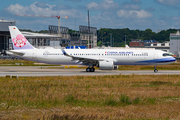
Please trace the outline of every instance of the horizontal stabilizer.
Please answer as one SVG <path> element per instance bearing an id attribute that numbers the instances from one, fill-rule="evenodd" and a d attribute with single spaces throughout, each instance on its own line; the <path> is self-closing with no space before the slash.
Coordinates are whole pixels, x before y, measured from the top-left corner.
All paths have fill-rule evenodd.
<path id="1" fill-rule="evenodd" d="M 24 52 L 20 52 L 10 51 L 6 51 L 6 54 L 11 55 L 23 56 L 25 53 Z"/>

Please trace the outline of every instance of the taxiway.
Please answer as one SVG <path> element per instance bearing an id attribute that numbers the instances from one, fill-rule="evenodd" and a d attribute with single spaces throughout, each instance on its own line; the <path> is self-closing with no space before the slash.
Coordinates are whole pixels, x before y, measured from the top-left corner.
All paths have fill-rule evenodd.
<path id="1" fill-rule="evenodd" d="M 180 75 L 180 70 L 159 70 L 159 72 L 155 74 L 153 70 L 97 70 L 97 68 L 95 72 L 86 72 L 85 69 L 50 69 L 48 68 L 53 66 L 1 66 L 0 69 L 0 76 L 12 75 L 13 76 L 83 76 L 90 75 L 88 76 L 101 75 L 120 75 L 118 74 L 125 75 L 133 75 L 131 74 L 140 75 L 172 75 L 172 74 L 176 75 Z"/>

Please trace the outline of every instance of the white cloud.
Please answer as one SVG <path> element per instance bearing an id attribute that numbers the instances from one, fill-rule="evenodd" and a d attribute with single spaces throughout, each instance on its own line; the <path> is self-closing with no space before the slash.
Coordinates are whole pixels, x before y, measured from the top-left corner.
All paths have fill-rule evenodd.
<path id="1" fill-rule="evenodd" d="M 140 10 L 142 8 L 138 5 L 132 4 L 122 4 L 122 8 L 129 10 Z"/>
<path id="2" fill-rule="evenodd" d="M 58 9 L 57 10 L 53 8 L 57 7 L 55 6 L 57 5 L 52 5 L 44 4 L 49 7 L 40 7 L 36 5 L 40 3 L 36 2 L 34 3 L 29 6 L 25 6 L 25 7 L 19 4 L 12 5 L 12 4 L 5 9 L 8 12 L 15 15 L 16 14 L 28 14 L 43 15 L 54 15 L 69 16 L 74 17 L 79 16 L 77 17 L 82 18 L 84 17 L 82 13 L 82 12 L 72 8 L 67 10 L 68 9 L 63 9 L 64 8 L 65 8 L 68 6 L 63 7 L 63 5 L 60 6 L 62 6 L 62 9 Z"/>
<path id="3" fill-rule="evenodd" d="M 94 2 L 90 3 L 86 5 L 88 9 L 94 9 L 98 8 L 98 4 Z"/>
<path id="4" fill-rule="evenodd" d="M 154 0 L 157 2 L 164 5 L 169 5 L 174 6 L 180 4 L 180 0 Z"/>
<path id="5" fill-rule="evenodd" d="M 37 2 L 35 5 L 38 7 L 44 8 L 48 8 L 48 5 L 46 3 L 42 2 Z"/>
<path id="6" fill-rule="evenodd" d="M 122 5 L 120 8 L 117 3 L 112 0 L 102 0 L 104 1 L 96 2 L 92 2 L 86 5 L 86 7 L 90 10 L 98 10 L 100 11 L 96 11 L 92 14 L 90 14 L 90 25 L 99 28 L 99 27 L 108 28 L 120 28 L 139 29 L 141 30 L 149 28 L 153 29 L 153 31 L 157 31 L 157 27 L 159 29 L 167 29 L 172 26 L 180 27 L 180 23 L 179 20 L 180 16 L 176 17 L 177 16 L 172 16 L 158 19 L 152 16 L 154 15 L 149 11 L 154 11 L 154 9 L 152 8 L 148 8 L 144 10 L 142 10 L 138 3 L 140 3 L 140 0 L 132 0 L 128 2 L 126 2 L 126 5 L 123 9 Z M 57 19 L 47 18 L 39 18 L 17 17 L 11 15 L 20 14 L 25 14 L 46 15 L 54 15 L 69 16 L 69 20 L 61 19 L 61 25 L 64 26 L 71 28 L 69 29 L 74 29 L 75 27 L 75 22 L 74 18 L 76 18 L 76 25 L 87 25 L 87 17 L 86 13 L 87 12 L 83 13 L 78 9 L 72 8 L 71 6 L 62 4 L 56 5 L 52 5 L 44 3 L 43 3 L 36 2 L 28 6 L 23 6 L 19 4 L 12 4 L 10 5 L 1 12 L 1 14 L 3 13 L 6 18 L 11 18 L 14 20 L 15 17 L 16 21 L 16 25 L 21 28 L 27 28 L 39 30 L 44 29 L 48 29 L 48 25 L 57 25 L 58 23 Z M 162 3 L 165 0 L 161 0 Z"/>
<path id="7" fill-rule="evenodd" d="M 51 9 L 55 11 L 62 10 L 68 10 L 73 8 L 68 5 L 60 4 L 58 5 L 56 5 Z"/>
<path id="8" fill-rule="evenodd" d="M 136 19 L 141 18 L 141 19 L 146 18 L 150 18 L 154 16 L 149 12 L 142 10 L 138 11 L 134 10 L 135 11 L 131 10 L 127 11 L 129 10 L 121 10 L 117 11 L 117 13 L 118 17 L 123 18 L 138 18 Z"/>
<path id="9" fill-rule="evenodd" d="M 59 5 L 41 4 L 40 4 L 37 2 L 34 3 L 28 6 L 24 6 L 19 4 L 12 4 L 5 8 L 1 12 L 4 16 L 5 17 L 9 19 L 9 18 L 14 20 L 15 18 L 16 20 L 16 25 L 20 27 L 21 28 L 28 28 L 37 30 L 40 29 L 47 29 L 48 27 L 48 25 L 58 25 L 58 23 L 57 19 L 53 18 L 48 18 L 34 17 L 15 17 L 15 14 L 19 14 L 38 15 L 60 15 L 61 17 L 66 16 L 68 16 L 68 19 L 61 19 L 61 25 L 64 26 L 70 27 L 74 27 L 74 19 L 75 17 L 77 21 L 75 22 L 80 25 L 86 24 L 87 22 L 86 20 L 85 22 L 87 15 L 85 15 L 80 11 L 74 8 L 72 8 L 67 5 L 62 5 L 64 4 Z M 69 9 L 66 8 L 69 7 Z M 59 7 L 60 6 L 62 7 Z M 56 9 L 57 8 L 59 9 Z"/>
<path id="10" fill-rule="evenodd" d="M 153 30 L 155 32 L 157 32 L 159 30 L 167 29 L 171 28 L 172 24 L 169 23 L 169 21 L 163 21 L 159 19 L 155 18 L 145 19 L 125 19 L 121 18 L 117 23 L 118 26 L 116 27 L 121 28 L 125 28 L 134 29 L 145 30 L 149 28 Z M 180 27 L 178 26 L 180 25 L 176 26 L 176 28 Z"/>
<path id="11" fill-rule="evenodd" d="M 140 1 L 138 2 L 139 1 L 133 0 L 131 2 L 128 2 L 126 1 L 126 2 L 124 2 L 121 4 L 121 9 L 126 9 L 126 10 L 140 10 L 141 9 L 141 6 L 139 5 L 138 4 L 141 4 L 139 2 L 142 2 Z M 138 3 L 138 4 L 137 4 Z"/>
<path id="12" fill-rule="evenodd" d="M 118 8 L 119 7 L 118 3 L 116 3 L 112 0 L 105 0 L 101 2 L 100 5 L 101 6 L 103 6 L 101 7 L 105 9 Z"/>
<path id="13" fill-rule="evenodd" d="M 120 19 L 117 19 L 117 15 L 116 12 L 112 11 L 103 11 L 102 13 L 92 16 L 90 20 L 92 22 L 90 22 L 92 26 L 97 27 L 99 30 L 100 27 L 107 28 L 113 28 L 117 26 L 117 21 Z"/>
<path id="14" fill-rule="evenodd" d="M 25 14 L 25 12 L 29 9 L 27 7 L 23 7 L 23 6 L 19 4 L 14 4 L 16 5 L 11 4 L 10 6 L 5 9 L 10 13 L 13 14 L 21 13 L 19 14 Z"/>
<path id="15" fill-rule="evenodd" d="M 112 0 L 104 0 L 102 1 L 98 4 L 94 2 L 92 2 L 86 5 L 86 7 L 90 10 L 110 10 L 119 8 L 119 7 L 118 3 L 116 3 Z"/>
<path id="16" fill-rule="evenodd" d="M 100 14 L 98 14 L 94 16 L 92 16 L 92 22 L 96 22 L 98 25 L 99 21 L 107 21 L 105 22 L 110 21 L 108 22 L 113 21 L 115 21 L 114 16 L 115 14 L 113 12 L 109 11 L 105 11 Z M 113 19 L 113 20 L 112 21 L 112 19 Z"/>

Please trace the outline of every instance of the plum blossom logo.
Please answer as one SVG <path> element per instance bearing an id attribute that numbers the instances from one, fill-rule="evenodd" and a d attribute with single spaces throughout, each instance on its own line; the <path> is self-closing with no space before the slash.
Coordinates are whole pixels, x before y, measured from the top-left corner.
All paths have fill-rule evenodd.
<path id="1" fill-rule="evenodd" d="M 15 46 L 18 47 L 22 47 L 26 45 L 26 41 L 27 41 L 25 37 L 24 37 L 20 34 L 16 36 L 17 37 L 12 39 L 12 40 Z"/>

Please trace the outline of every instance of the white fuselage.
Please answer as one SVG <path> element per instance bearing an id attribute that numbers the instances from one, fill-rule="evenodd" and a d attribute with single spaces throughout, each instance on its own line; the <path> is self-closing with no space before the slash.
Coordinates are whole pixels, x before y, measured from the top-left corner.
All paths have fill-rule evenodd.
<path id="1" fill-rule="evenodd" d="M 65 49 L 66 53 L 71 56 L 65 56 L 62 51 L 61 49 L 29 49 L 25 50 L 10 50 L 16 52 L 24 53 L 25 54 L 21 56 L 15 55 L 21 58 L 34 61 L 47 63 L 54 64 L 84 64 L 83 62 L 81 63 L 77 63 L 76 59 L 73 59 L 73 57 L 78 58 L 83 58 L 87 59 L 89 58 L 103 60 L 112 60 L 114 63 L 114 65 L 149 65 L 168 64 L 174 62 L 175 60 L 173 57 L 169 56 L 163 56 L 163 54 L 167 52 L 164 52 L 159 50 L 151 49 Z"/>
<path id="2" fill-rule="evenodd" d="M 19 30 L 16 26 L 9 26 L 9 28 L 13 45 L 14 50 L 6 51 L 7 54 L 20 57 L 20 58 L 29 60 L 34 61 L 52 64 L 76 64 L 89 65 L 89 66 L 86 70 L 86 72 L 94 72 L 95 70 L 94 66 L 96 66 L 103 70 L 111 70 L 116 69 L 119 67 L 116 65 L 154 65 L 154 72 L 157 72 L 156 65 L 161 64 L 167 64 L 171 63 L 175 61 L 175 58 L 174 58 L 167 53 L 159 50 L 151 49 L 132 49 L 128 48 L 116 49 L 37 49 L 32 46 Z"/>

